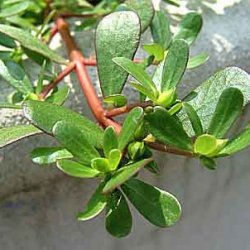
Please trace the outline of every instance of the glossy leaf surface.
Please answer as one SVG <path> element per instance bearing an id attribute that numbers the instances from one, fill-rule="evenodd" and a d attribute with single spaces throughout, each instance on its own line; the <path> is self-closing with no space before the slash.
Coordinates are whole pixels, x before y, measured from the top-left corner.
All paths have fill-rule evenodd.
<path id="1" fill-rule="evenodd" d="M 138 211 L 149 221 L 153 224 L 160 227 L 167 227 L 171 226 L 177 222 L 180 218 L 181 214 L 181 207 L 177 199 L 171 194 L 141 181 L 133 178 L 128 181 L 122 185 L 122 189 L 125 194 Z"/>

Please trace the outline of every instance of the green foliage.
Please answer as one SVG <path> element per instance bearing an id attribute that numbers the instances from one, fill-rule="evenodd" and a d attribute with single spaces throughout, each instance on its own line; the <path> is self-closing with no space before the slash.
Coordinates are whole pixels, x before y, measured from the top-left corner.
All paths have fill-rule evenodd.
<path id="1" fill-rule="evenodd" d="M 53 1 L 48 7 L 43 0 L 32 1 L 9 0 L 0 2 L 1 11 L 0 40 L 0 76 L 15 90 L 0 104 L 0 108 L 22 109 L 24 118 L 32 124 L 0 128 L 0 148 L 23 138 L 43 132 L 52 136 L 57 144 L 52 147 L 38 147 L 31 152 L 31 160 L 35 163 L 42 165 L 55 163 L 59 170 L 74 178 L 95 178 L 99 183 L 82 212 L 78 214 L 78 220 L 84 221 L 94 218 L 106 208 L 106 229 L 112 235 L 119 238 L 127 236 L 131 231 L 133 221 L 127 200 L 151 223 L 160 227 L 168 227 L 174 224 L 181 218 L 181 205 L 173 195 L 138 179 L 140 170 L 145 169 L 154 174 L 160 174 L 152 149 L 161 150 L 198 159 L 204 167 L 211 170 L 216 168 L 216 159 L 236 153 L 250 145 L 250 125 L 238 134 L 227 137 L 227 133 L 250 100 L 250 78 L 247 73 L 237 68 L 231 67 L 218 72 L 181 100 L 179 98 L 178 88 L 187 69 L 191 70 L 204 64 L 208 59 L 206 52 L 189 58 L 190 45 L 196 40 L 202 26 L 202 19 L 200 14 L 192 12 L 185 15 L 177 26 L 177 33 L 171 34 L 173 23 L 163 10 L 154 11 L 151 0 L 127 0 L 122 3 L 117 0 L 104 0 L 91 4 L 85 0 Z M 85 66 L 95 64 L 94 60 L 82 56 L 63 17 L 85 17 L 82 22 L 70 22 L 69 27 L 74 26 L 72 30 L 90 30 L 98 23 L 95 39 L 98 74 L 102 92 L 100 101 L 92 85 Z M 57 86 L 71 69 L 76 72 L 88 104 L 98 123 L 92 121 L 86 117 L 62 106 L 68 98 L 70 91 L 68 86 Z M 70 64 L 48 46 L 54 19 L 62 23 L 58 27 L 69 53 L 71 62 Z M 140 103 L 131 104 L 129 96 L 122 92 L 127 81 L 128 75 L 134 78 L 130 83 L 138 93 Z M 153 42 L 149 44 L 140 40 L 141 34 L 150 26 Z M 140 41 L 147 54 L 145 58 L 133 59 Z M 38 76 L 29 75 L 25 65 L 29 64 L 28 60 L 34 61 Z M 55 73 L 59 66 L 54 64 L 66 64 L 67 69 L 60 73 Z M 178 6 L 179 0 L 164 0 L 168 4 Z M 117 120 L 115 115 L 125 115 Z"/>

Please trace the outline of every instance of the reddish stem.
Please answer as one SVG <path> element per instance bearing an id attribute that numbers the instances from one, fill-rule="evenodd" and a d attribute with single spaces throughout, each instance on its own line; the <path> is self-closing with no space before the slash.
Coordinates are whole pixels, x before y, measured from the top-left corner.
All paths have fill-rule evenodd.
<path id="1" fill-rule="evenodd" d="M 106 111 L 106 117 L 112 117 L 124 114 L 124 113 L 128 113 L 131 110 L 136 107 L 140 107 L 145 108 L 153 105 L 154 104 L 150 101 L 145 101 L 147 102 L 142 102 L 141 104 L 141 102 L 128 105 L 123 107 L 117 108 L 115 108 L 111 110 Z"/>
<path id="2" fill-rule="evenodd" d="M 69 29 L 67 22 L 62 18 L 60 17 L 56 19 L 56 23 L 59 32 L 67 48 L 70 59 L 76 65 L 75 69 L 79 82 L 88 104 L 92 112 L 101 125 L 105 127 L 109 126 L 113 126 L 117 133 L 119 133 L 121 129 L 121 125 L 120 124 L 105 116 L 105 111 L 97 95 L 89 77 L 87 70 L 84 64 L 84 57 L 80 50 L 79 50 L 75 41 L 71 35 Z"/>
<path id="3" fill-rule="evenodd" d="M 40 95 L 40 99 L 45 99 L 47 95 L 48 95 L 50 91 L 56 87 L 59 82 L 63 80 L 66 76 L 72 72 L 75 67 L 75 63 L 73 62 L 72 62 L 66 66 L 68 67 L 66 68 L 57 75 L 56 79 L 55 79 L 47 85 L 45 86 Z"/>
<path id="4" fill-rule="evenodd" d="M 58 33 L 58 29 L 56 25 L 51 28 L 48 40 L 45 42 L 50 43 L 54 36 Z"/>

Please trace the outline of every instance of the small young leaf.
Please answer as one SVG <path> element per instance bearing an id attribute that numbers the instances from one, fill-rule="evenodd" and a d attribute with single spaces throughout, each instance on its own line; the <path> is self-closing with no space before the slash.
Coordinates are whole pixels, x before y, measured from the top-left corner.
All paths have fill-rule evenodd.
<path id="1" fill-rule="evenodd" d="M 118 149 L 112 149 L 109 153 L 109 158 L 108 156 L 109 162 L 109 167 L 111 171 L 112 171 L 116 170 L 121 160 L 122 156 L 122 154 L 120 150 Z"/>
<path id="2" fill-rule="evenodd" d="M 105 130 L 104 134 L 103 143 L 103 148 L 105 156 L 107 159 L 109 156 L 109 154 L 112 149 L 117 149 L 118 147 L 118 143 L 117 136 L 113 128 L 114 127 L 107 127 Z"/>
<path id="3" fill-rule="evenodd" d="M 250 125 L 248 125 L 243 131 L 234 138 L 228 142 L 224 148 L 219 152 L 219 156 L 231 155 L 232 154 L 242 150 L 250 145 Z"/>
<path id="4" fill-rule="evenodd" d="M 140 18 L 141 28 L 141 32 L 144 32 L 150 24 L 153 18 L 154 14 L 154 9 L 151 0 L 126 0 L 124 3 L 126 7 L 127 7 L 133 11 L 135 11 L 138 15 Z"/>
<path id="5" fill-rule="evenodd" d="M 171 194 L 141 181 L 137 179 L 132 178 L 126 182 L 122 186 L 123 191 L 130 201 L 135 207 L 148 221 L 157 226 L 162 227 L 167 227 L 171 226 L 177 222 L 180 218 L 181 214 L 181 207 L 177 199 Z"/>
<path id="6" fill-rule="evenodd" d="M 196 111 L 202 123 L 204 131 L 207 130 L 215 111 L 216 106 L 218 102 L 220 96 L 223 91 L 224 90 L 230 87 L 236 88 L 240 90 L 244 97 L 244 106 L 250 102 L 250 78 L 249 74 L 238 68 L 230 67 L 225 69 L 218 72 L 203 83 L 199 87 L 192 91 L 190 97 L 192 96 L 188 102 Z M 190 136 L 193 136 L 193 130 L 189 122 L 189 120 L 185 112 L 183 111 L 178 113 L 178 116 L 182 122 L 185 129 Z"/>
<path id="7" fill-rule="evenodd" d="M 45 148 L 38 148 L 34 149 L 31 153 L 31 158 L 34 163 L 41 164 L 48 164 L 55 163 L 57 160 L 67 158 L 72 158 L 73 156 L 70 152 L 65 149 L 60 147 L 55 147 L 49 148 L 43 147 Z"/>
<path id="8" fill-rule="evenodd" d="M 176 87 L 179 83 L 186 69 L 187 64 L 189 56 L 189 48 L 187 43 L 183 40 L 175 40 L 172 44 L 166 57 L 164 62 L 161 86 L 162 91 Z"/>
<path id="9" fill-rule="evenodd" d="M 171 116 L 172 116 L 178 113 L 183 107 L 183 103 L 182 102 L 178 102 L 172 106 L 168 111 Z"/>
<path id="10" fill-rule="evenodd" d="M 194 42 L 198 35 L 201 29 L 202 25 L 202 18 L 200 14 L 193 12 L 191 12 L 184 16 L 179 25 L 179 30 L 176 35 L 175 34 L 174 40 L 180 39 L 184 39 L 190 45 Z"/>
<path id="11" fill-rule="evenodd" d="M 118 65 L 121 67 L 137 80 L 140 84 L 153 93 L 153 95 L 157 96 L 157 92 L 158 93 L 156 88 L 155 85 L 150 77 L 140 66 L 133 62 L 129 59 L 124 57 L 117 57 L 112 60 Z"/>
<path id="12" fill-rule="evenodd" d="M 15 142 L 26 137 L 40 133 L 42 133 L 43 132 L 32 125 L 18 125 L 16 126 L 7 127 L 3 128 L 0 128 L 0 148 L 4 148 L 3 147 Z"/>
<path id="13" fill-rule="evenodd" d="M 96 169 L 101 172 L 110 172 L 109 161 L 108 159 L 99 157 L 100 158 L 96 158 L 92 159 L 91 163 L 91 167 L 94 169 Z"/>
<path id="14" fill-rule="evenodd" d="M 99 171 L 88 166 L 86 166 L 74 161 L 66 159 L 62 159 L 57 161 L 57 167 L 66 174 L 73 177 L 82 178 L 92 178 L 97 177 L 100 173 Z"/>
<path id="15" fill-rule="evenodd" d="M 140 161 L 130 164 L 124 167 L 119 169 L 106 184 L 103 189 L 103 193 L 109 193 L 128 180 L 140 170 L 140 169 L 153 160 L 152 158 L 147 158 L 149 159 L 144 159 Z"/>
<path id="16" fill-rule="evenodd" d="M 109 103 L 116 107 L 121 107 L 126 105 L 127 103 L 127 99 L 124 95 L 120 94 L 114 94 L 116 95 L 111 95 L 107 97 L 106 97 L 102 100 L 106 103 Z"/>
<path id="17" fill-rule="evenodd" d="M 96 30 L 96 51 L 98 71 L 102 92 L 104 96 L 108 96 L 121 93 L 122 90 L 128 76 L 129 75 L 111 60 L 115 57 L 123 56 L 132 59 L 137 49 L 140 35 L 140 22 L 138 16 L 134 12 L 130 11 L 123 11 L 121 12 L 115 12 L 104 17 L 99 24 Z"/>
<path id="18" fill-rule="evenodd" d="M 127 145 L 133 138 L 136 130 L 142 120 L 143 116 L 144 113 L 142 108 L 138 107 L 136 107 L 128 114 L 123 124 L 123 126 L 120 134 L 118 138 L 118 149 L 121 151 L 123 151 Z"/>
<path id="19" fill-rule="evenodd" d="M 63 121 L 58 121 L 54 126 L 52 132 L 56 139 L 67 149 L 84 164 L 90 164 L 92 159 L 99 157 L 100 157 L 98 152 L 94 147 L 89 141 L 85 135 L 85 133 L 80 130 L 77 126 Z"/>
<path id="20" fill-rule="evenodd" d="M 213 116 L 208 129 L 208 133 L 213 135 L 217 138 L 221 138 L 225 136 L 228 131 L 238 117 L 242 111 L 243 107 L 244 98 L 242 93 L 239 89 L 235 88 L 229 88 L 225 90 L 224 90 L 221 95 L 220 97 Z"/>
<path id="21" fill-rule="evenodd" d="M 156 11 L 152 22 L 150 28 L 151 28 L 151 32 L 155 43 L 156 43 L 160 44 L 163 48 L 165 51 L 170 46 L 172 38 L 172 35 L 170 29 L 170 23 L 164 11 Z"/>
<path id="22" fill-rule="evenodd" d="M 22 46 L 38 53 L 48 58 L 57 63 L 61 64 L 65 64 L 67 61 L 58 55 L 52 50 L 38 39 L 30 34 L 30 33 L 26 31 L 12 26 L 1 24 L 0 25 L 0 32 L 1 32 L 19 42 Z"/>
<path id="23" fill-rule="evenodd" d="M 154 59 L 159 62 L 163 60 L 164 58 L 164 50 L 162 46 L 158 44 L 154 43 L 155 44 L 147 44 L 143 45 L 143 49 L 150 55 L 154 56 Z"/>
<path id="24" fill-rule="evenodd" d="M 215 170 L 216 168 L 216 163 L 214 159 L 203 156 L 201 156 L 200 159 L 201 163 L 207 168 L 211 170 Z"/>
<path id="25" fill-rule="evenodd" d="M 22 67 L 18 64 L 12 61 L 5 61 L 7 62 L 0 61 L 0 75 L 13 87 L 19 91 L 24 94 L 28 94 L 33 92 L 33 88 L 31 83 L 24 71 Z"/>
<path id="26" fill-rule="evenodd" d="M 199 117 L 197 113 L 193 107 L 189 104 L 184 102 L 183 104 L 185 111 L 186 112 L 196 136 L 198 136 L 202 134 L 203 134 L 203 130 L 201 122 Z"/>
<path id="27" fill-rule="evenodd" d="M 163 108 L 159 107 L 155 108 L 154 112 L 149 114 L 145 116 L 145 118 L 148 124 L 148 128 L 150 133 L 158 140 L 163 143 L 175 146 L 176 147 L 184 150 L 188 150 L 188 151 L 192 150 L 192 142 L 184 130 L 181 123 L 178 119 L 177 117 L 172 116 Z"/>
<path id="28" fill-rule="evenodd" d="M 73 125 L 77 127 L 85 136 L 90 143 L 99 149 L 101 147 L 103 140 L 103 131 L 95 123 L 80 115 L 64 107 L 55 105 L 47 102 L 35 101 L 29 101 L 24 102 L 23 107 L 24 116 L 29 120 L 36 126 L 47 133 L 51 134 L 54 125 L 59 121 L 63 121 Z"/>
<path id="29" fill-rule="evenodd" d="M 200 66 L 206 62 L 209 58 L 209 55 L 206 53 L 202 53 L 198 55 L 194 57 L 193 57 L 188 60 L 187 69 L 192 69 Z"/>
<path id="30" fill-rule="evenodd" d="M 146 98 L 147 96 L 150 100 L 154 101 L 158 100 L 157 99 L 156 95 L 153 93 L 152 92 L 150 89 L 146 88 L 142 85 L 136 82 L 130 82 L 130 83 L 136 90 L 140 92 L 140 96 L 141 95 Z M 145 101 L 145 100 L 146 99 L 142 100 Z"/>
<path id="31" fill-rule="evenodd" d="M 91 219 L 95 217 L 102 212 L 106 205 L 107 201 L 106 195 L 103 195 L 102 192 L 105 182 L 101 182 L 100 184 L 88 202 L 86 207 L 84 211 L 78 214 L 77 219 L 83 221 L 85 221 Z"/>
<path id="32" fill-rule="evenodd" d="M 130 211 L 126 200 L 122 193 L 117 189 L 109 195 L 107 200 L 106 215 L 106 224 L 105 222 L 106 229 L 110 234 L 114 236 L 119 238 L 127 236 L 131 231 L 132 225 L 132 216 Z"/>
<path id="33" fill-rule="evenodd" d="M 50 102 L 57 105 L 62 105 L 65 101 L 69 94 L 70 90 L 68 86 L 63 86 L 63 87 L 58 89 L 56 92 L 52 93 L 52 95 L 47 98 L 46 101 Z"/>

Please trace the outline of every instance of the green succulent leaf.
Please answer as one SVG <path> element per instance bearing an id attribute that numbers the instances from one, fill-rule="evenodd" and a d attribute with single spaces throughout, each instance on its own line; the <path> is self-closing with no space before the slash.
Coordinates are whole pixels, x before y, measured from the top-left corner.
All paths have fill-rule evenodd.
<path id="1" fill-rule="evenodd" d="M 73 156 L 69 151 L 61 147 L 54 147 L 48 148 L 44 147 L 40 147 L 33 150 L 30 155 L 33 162 L 39 164 L 49 164 L 54 163 L 58 160 L 66 158 L 72 158 Z"/>
<path id="2" fill-rule="evenodd" d="M 117 136 L 113 127 L 110 126 L 105 129 L 103 141 L 103 147 L 104 153 L 107 159 L 109 156 L 109 154 L 112 149 L 117 149 L 118 147 L 118 143 Z"/>
<path id="3" fill-rule="evenodd" d="M 149 159 L 144 159 L 134 163 L 130 164 L 119 169 L 111 178 L 106 184 L 103 189 L 103 193 L 109 193 L 116 189 L 117 187 L 121 185 L 128 180 L 134 175 L 143 167 L 153 160 L 152 158 L 147 158 Z"/>
<path id="4" fill-rule="evenodd" d="M 130 11 L 123 11 L 121 12 L 115 12 L 109 15 L 105 16 L 99 24 L 96 30 L 96 51 L 98 72 L 101 85 L 102 92 L 104 96 L 109 96 L 115 94 L 120 94 L 123 88 L 127 78 L 128 74 L 112 61 L 113 58 L 123 56 L 132 59 L 137 49 L 140 36 L 140 24 L 138 16 L 134 12 Z"/>
<path id="5" fill-rule="evenodd" d="M 198 35 L 202 27 L 202 18 L 200 14 L 193 12 L 186 14 L 179 24 L 179 29 L 175 36 L 174 35 L 174 40 L 181 39 L 183 39 L 190 45 L 194 42 Z"/>
<path id="6" fill-rule="evenodd" d="M 126 200 L 122 193 L 117 189 L 109 195 L 107 200 L 106 213 L 106 230 L 112 235 L 119 238 L 127 236 L 131 231 L 132 225 L 132 216 Z"/>
<path id="7" fill-rule="evenodd" d="M 168 4 L 178 7 L 180 6 L 180 0 L 162 0 Z"/>
<path id="8" fill-rule="evenodd" d="M 15 48 L 16 46 L 16 44 L 13 39 L 0 32 L 0 44 L 3 46 L 10 48 Z"/>
<path id="9" fill-rule="evenodd" d="M 158 107 L 151 113 L 145 116 L 145 120 L 147 121 L 149 132 L 159 141 L 165 144 L 168 144 L 174 146 L 183 150 L 187 150 L 188 151 L 192 150 L 192 143 L 191 138 L 187 135 L 182 126 L 181 122 L 179 121 L 177 117 L 173 116 L 170 115 L 168 111 L 167 112 L 164 108 Z"/>
<path id="10" fill-rule="evenodd" d="M 43 43 L 37 38 L 33 36 L 27 31 L 11 26 L 2 24 L 1 24 L 0 25 L 0 32 L 1 32 L 8 36 L 17 41 L 24 47 L 40 54 L 59 64 L 65 64 L 67 61 L 58 55 L 56 53 Z"/>
<path id="11" fill-rule="evenodd" d="M 200 160 L 203 165 L 204 166 L 208 169 L 211 170 L 215 170 L 216 168 L 216 163 L 214 159 L 213 158 L 209 158 L 204 156 L 202 156 L 201 155 Z"/>
<path id="12" fill-rule="evenodd" d="M 140 101 L 145 101 L 145 100 L 147 96 L 150 100 L 155 101 L 157 100 L 156 94 L 152 93 L 152 91 L 150 89 L 146 88 L 142 85 L 136 82 L 130 82 L 130 83 L 136 90 L 140 92 L 141 97 L 143 97 L 143 100 Z"/>
<path id="13" fill-rule="evenodd" d="M 184 73 L 186 69 L 189 56 L 189 48 L 187 43 L 183 40 L 175 40 L 172 44 L 166 57 L 164 63 L 162 76 L 161 87 L 162 91 L 175 87 L 179 84 Z"/>
<path id="14" fill-rule="evenodd" d="M 125 194 L 129 200 L 135 207 L 148 221 L 157 226 L 162 227 L 167 227 L 171 226 L 177 222 L 180 218 L 181 214 L 181 207 L 177 199 L 171 194 L 156 187 L 152 186 L 137 179 L 132 178 L 128 181 L 122 185 L 122 189 Z"/>
<path id="15" fill-rule="evenodd" d="M 99 157 L 100 158 L 96 158 L 92 159 L 91 163 L 91 167 L 98 170 L 98 171 L 106 173 L 104 172 L 110 172 L 109 161 L 108 159 Z"/>
<path id="16" fill-rule="evenodd" d="M 29 6 L 29 2 L 28 1 L 24 1 L 22 2 L 18 2 L 5 7 L 6 8 L 1 8 L 0 17 L 1 18 L 5 18 L 13 16 L 21 13 L 25 11 Z"/>
<path id="17" fill-rule="evenodd" d="M 157 96 L 157 92 L 158 93 L 154 83 L 150 77 L 143 69 L 141 66 L 133 62 L 129 59 L 124 57 L 115 57 L 117 58 L 113 58 L 113 61 L 127 72 L 132 76 L 146 89 L 152 92 L 154 96 Z"/>
<path id="18" fill-rule="evenodd" d="M 142 120 L 144 113 L 142 108 L 138 107 L 137 107 L 130 111 L 125 120 L 120 134 L 119 133 L 118 142 L 118 149 L 121 151 L 123 151 L 130 141 L 134 138 L 134 134 L 137 128 Z"/>
<path id="19" fill-rule="evenodd" d="M 86 164 L 90 165 L 92 159 L 96 158 L 100 156 L 98 152 L 87 138 L 84 132 L 80 130 L 77 126 L 71 123 L 68 123 L 64 121 L 58 121 L 54 126 L 52 131 L 55 138 L 68 150 L 83 163 Z"/>
<path id="20" fill-rule="evenodd" d="M 196 111 L 202 123 L 204 131 L 207 130 L 214 114 L 218 101 L 222 92 L 226 89 L 231 87 L 239 89 L 242 93 L 244 97 L 244 107 L 250 100 L 250 77 L 247 73 L 240 69 L 235 67 L 230 67 L 225 69 L 218 72 L 203 83 L 189 94 L 189 101 L 187 101 Z M 190 136 L 194 135 L 192 127 L 186 114 L 184 111 L 178 112 L 178 116 L 182 122 L 183 126 Z"/>
<path id="21" fill-rule="evenodd" d="M 92 178 L 97 177 L 100 173 L 99 171 L 88 166 L 83 165 L 75 161 L 70 160 L 66 159 L 62 159 L 57 161 L 57 166 L 61 171 L 70 176 L 80 178 Z"/>
<path id="22" fill-rule="evenodd" d="M 170 24 L 169 20 L 166 15 L 164 11 L 156 11 L 152 22 L 150 26 L 154 42 L 161 45 L 164 50 L 168 49 L 169 45 L 170 46 L 172 39 L 172 34 L 170 30 Z"/>
<path id="23" fill-rule="evenodd" d="M 186 113 L 192 125 L 193 130 L 196 136 L 198 136 L 204 133 L 203 132 L 202 124 L 198 115 L 195 109 L 188 103 L 185 103 L 184 101 L 183 105 Z"/>
<path id="24" fill-rule="evenodd" d="M 43 132 L 32 125 L 18 125 L 16 126 L 7 127 L 3 128 L 0 128 L 0 148 L 4 148 L 3 147 L 20 140 L 27 137 L 40 133 L 42 133 Z"/>
<path id="25" fill-rule="evenodd" d="M 207 61 L 208 61 L 209 57 L 210 56 L 206 53 L 202 53 L 198 55 L 193 57 L 188 60 L 187 69 L 191 69 L 196 68 L 202 65 Z"/>
<path id="26" fill-rule="evenodd" d="M 120 150 L 118 149 L 112 149 L 109 153 L 109 167 L 111 171 L 112 171 L 116 170 L 121 160 L 122 156 L 122 154 Z"/>
<path id="27" fill-rule="evenodd" d="M 225 156 L 233 154 L 244 149 L 250 145 L 250 125 L 247 126 L 247 127 L 234 138 L 228 142 L 224 148 L 219 152 L 219 156 Z"/>
<path id="28" fill-rule="evenodd" d="M 217 138 L 221 138 L 224 137 L 233 124 L 241 113 L 242 112 L 244 99 L 242 92 L 239 89 L 235 88 L 228 88 L 223 91 L 220 97 L 213 116 L 208 129 L 208 133 L 213 135 Z"/>
<path id="29" fill-rule="evenodd" d="M 151 0 L 126 0 L 124 3 L 126 7 L 137 13 L 140 18 L 141 28 L 141 30 L 142 32 L 146 30 L 150 24 L 154 16 L 154 9 Z"/>
<path id="30" fill-rule="evenodd" d="M 17 90 L 24 94 L 28 94 L 33 92 L 33 88 L 31 83 L 29 79 L 21 66 L 13 61 L 0 61 L 0 74 L 4 79 L 6 81 L 13 87 Z"/>
<path id="31" fill-rule="evenodd" d="M 163 60 L 164 58 L 164 50 L 162 46 L 156 43 L 152 44 L 147 44 L 143 45 L 143 49 L 150 55 L 154 56 L 154 59 L 159 62 Z"/>
<path id="32" fill-rule="evenodd" d="M 53 127 L 58 121 L 62 121 L 73 125 L 79 129 L 85 136 L 89 143 L 98 148 L 100 148 L 102 144 L 103 140 L 103 132 L 95 123 L 80 115 L 64 107 L 53 104 L 47 102 L 35 101 L 30 100 L 23 103 L 23 108 L 24 116 L 36 126 L 47 133 L 52 134 Z"/>
<path id="33" fill-rule="evenodd" d="M 102 212 L 105 207 L 107 203 L 107 200 L 106 195 L 103 195 L 102 192 L 105 182 L 101 182 L 94 193 L 91 197 L 87 204 L 87 205 L 83 212 L 79 213 L 77 217 L 78 220 L 85 221 L 91 219 L 95 217 Z"/>
<path id="34" fill-rule="evenodd" d="M 62 86 L 64 87 L 60 88 L 46 99 L 46 101 L 50 102 L 57 105 L 62 105 L 65 101 L 67 98 L 69 94 L 70 90 L 68 86 Z"/>

